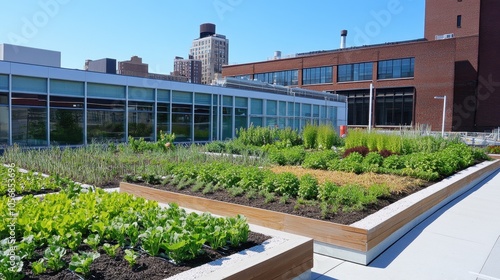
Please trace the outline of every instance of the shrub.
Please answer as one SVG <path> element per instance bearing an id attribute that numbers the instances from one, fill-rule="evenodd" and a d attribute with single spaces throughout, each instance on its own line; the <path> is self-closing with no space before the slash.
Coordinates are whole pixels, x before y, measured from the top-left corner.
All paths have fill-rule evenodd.
<path id="1" fill-rule="evenodd" d="M 404 162 L 402 158 L 400 156 L 396 155 L 392 155 L 390 156 L 385 158 L 382 165 L 383 167 L 391 170 L 395 170 L 402 169 L 404 166 Z"/>
<path id="2" fill-rule="evenodd" d="M 241 175 L 241 179 L 238 183 L 238 186 L 244 189 L 245 190 L 258 189 L 261 185 L 265 177 L 265 173 L 257 167 L 248 167 L 243 170 L 242 171 Z"/>
<path id="3" fill-rule="evenodd" d="M 316 199 L 318 195 L 318 183 L 317 179 L 313 176 L 309 174 L 305 174 L 307 175 L 302 176 L 300 180 L 300 184 L 298 192 L 298 197 L 305 199 Z"/>
<path id="4" fill-rule="evenodd" d="M 292 146 L 300 145 L 302 141 L 298 132 L 298 131 L 293 129 L 289 127 L 285 127 L 287 128 L 277 130 L 277 136 L 279 140 L 280 141 L 287 144 L 287 145 Z"/>
<path id="5" fill-rule="evenodd" d="M 306 154 L 304 150 L 301 146 L 292 147 L 280 149 L 276 147 L 271 147 L 269 150 L 269 154 L 268 156 L 271 162 L 280 165 L 298 165 L 302 163 L 304 159 Z"/>
<path id="6" fill-rule="evenodd" d="M 342 160 L 341 160 L 339 165 L 338 167 L 340 171 L 351 172 L 358 174 L 362 173 L 363 171 L 362 160 L 363 162 L 363 156 L 357 152 L 353 152 L 348 156 Z"/>
<path id="7" fill-rule="evenodd" d="M 368 189 L 368 195 L 372 196 L 378 199 L 379 198 L 388 197 L 391 195 L 390 190 L 388 186 L 384 184 L 373 184 L 375 185 L 371 185 Z"/>
<path id="8" fill-rule="evenodd" d="M 237 139 L 245 145 L 261 146 L 274 143 L 277 136 L 277 129 L 269 127 L 263 127 L 250 125 L 250 127 L 246 128 L 240 128 L 237 132 Z"/>
<path id="9" fill-rule="evenodd" d="M 349 156 L 350 154 L 355 152 L 361 154 L 359 155 L 365 156 L 369 153 L 369 149 L 365 146 L 359 146 L 355 147 L 349 148 L 345 150 L 343 156 L 344 158 Z"/>
<path id="10" fill-rule="evenodd" d="M 307 149 L 312 149 L 316 147 L 318 131 L 318 127 L 310 124 L 309 124 L 304 127 L 303 132 L 303 137 L 302 135 L 304 147 Z"/>
<path id="11" fill-rule="evenodd" d="M 324 183 L 318 187 L 318 199 L 319 199 L 324 202 L 333 200 L 336 196 L 337 191 L 338 193 L 339 186 L 332 182 L 326 182 Z"/>
<path id="12" fill-rule="evenodd" d="M 305 158 L 302 164 L 303 168 L 321 169 L 326 170 L 327 168 L 327 162 L 333 159 L 337 158 L 337 154 L 333 151 L 329 150 L 325 151 L 314 152 L 306 154 Z"/>
<path id="13" fill-rule="evenodd" d="M 275 184 L 275 192 L 280 195 L 282 195 L 286 194 L 292 197 L 296 197 L 298 193 L 299 185 L 300 187 L 300 182 L 296 175 L 292 173 L 288 172 L 284 172 L 284 173 L 277 174 Z"/>
<path id="14" fill-rule="evenodd" d="M 370 165 L 374 165 L 381 166 L 383 162 L 383 158 L 379 153 L 375 152 L 371 152 L 367 154 L 363 160 L 363 164 Z"/>
<path id="15" fill-rule="evenodd" d="M 392 151 L 385 149 L 381 149 L 383 150 L 379 150 L 378 153 L 384 158 L 386 158 L 392 155 L 396 154 L 398 153 L 393 153 Z"/>
<path id="16" fill-rule="evenodd" d="M 318 149 L 326 150 L 330 149 L 335 145 L 337 145 L 341 142 L 337 139 L 341 139 L 340 138 L 337 134 L 332 126 L 328 125 L 320 125 L 317 130 L 317 141 L 316 139 L 317 144 L 316 145 Z"/>
<path id="17" fill-rule="evenodd" d="M 490 154 L 500 154 L 500 146 L 495 146 L 491 145 L 493 146 L 487 146 L 486 148 L 486 152 Z"/>
<path id="18" fill-rule="evenodd" d="M 217 153 L 221 153 L 225 152 L 225 142 L 221 141 L 215 141 L 208 143 L 205 145 L 205 149 L 209 152 Z"/>

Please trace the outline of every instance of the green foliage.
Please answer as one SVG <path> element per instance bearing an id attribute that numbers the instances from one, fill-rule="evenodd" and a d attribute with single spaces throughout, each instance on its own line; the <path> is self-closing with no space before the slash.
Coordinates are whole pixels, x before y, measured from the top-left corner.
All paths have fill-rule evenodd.
<path id="1" fill-rule="evenodd" d="M 490 154 L 500 154 L 500 146 L 497 146 L 491 145 L 486 147 L 486 152 Z"/>
<path id="2" fill-rule="evenodd" d="M 318 199 L 323 202 L 327 202 L 332 200 L 335 199 L 335 195 L 338 191 L 339 186 L 332 182 L 327 181 L 318 187 Z"/>
<path id="3" fill-rule="evenodd" d="M 102 247 L 106 254 L 113 258 L 116 257 L 118 249 L 120 245 L 119 244 L 111 245 L 108 243 L 104 243 Z"/>
<path id="4" fill-rule="evenodd" d="M 152 256 L 157 256 L 159 255 L 160 247 L 163 241 L 165 228 L 158 226 L 154 228 L 149 228 L 143 233 L 139 236 L 141 238 L 142 242 L 142 247 L 146 252 Z"/>
<path id="5" fill-rule="evenodd" d="M 86 238 L 84 239 L 84 243 L 88 244 L 93 250 L 97 251 L 99 245 L 101 240 L 99 234 L 91 234 Z"/>
<path id="6" fill-rule="evenodd" d="M 301 198 L 310 200 L 311 199 L 316 199 L 318 195 L 318 183 L 317 179 L 313 176 L 309 174 L 306 174 L 300 178 L 300 184 L 298 192 L 298 197 Z"/>
<path id="7" fill-rule="evenodd" d="M 351 172 L 354 173 L 359 174 L 363 172 L 363 166 L 362 164 L 363 160 L 363 156 L 357 152 L 353 152 L 348 156 L 340 161 L 338 168 L 339 171 Z"/>
<path id="8" fill-rule="evenodd" d="M 280 149 L 276 147 L 272 147 L 269 149 L 268 156 L 271 162 L 280 165 L 298 165 L 302 163 L 304 159 L 306 154 L 304 150 L 301 146 L 297 146 L 293 147 L 284 148 Z"/>
<path id="9" fill-rule="evenodd" d="M 237 139 L 245 145 L 257 146 L 261 146 L 274 143 L 274 142 L 277 137 L 277 129 L 269 127 L 263 127 L 250 125 L 247 129 L 241 127 L 237 132 Z"/>
<path id="10" fill-rule="evenodd" d="M 334 146 L 338 146 L 342 143 L 341 139 L 332 126 L 328 125 L 321 125 L 318 127 L 317 134 L 317 140 L 316 138 L 317 143 L 316 145 L 318 149 L 323 150 L 328 150 L 332 148 Z"/>
<path id="11" fill-rule="evenodd" d="M 316 148 L 317 143 L 318 131 L 318 127 L 310 124 L 307 124 L 303 129 L 302 135 L 304 148 L 308 149 L 312 149 Z"/>
<path id="12" fill-rule="evenodd" d="M 86 277 L 90 274 L 90 267 L 94 260 L 96 259 L 101 255 L 97 252 L 81 252 L 80 254 L 76 253 L 74 253 L 71 259 L 71 261 L 69 265 L 69 269 Z"/>
<path id="13" fill-rule="evenodd" d="M 284 172 L 284 173 L 277 174 L 276 179 L 274 183 L 275 187 L 275 192 L 280 195 L 287 194 L 291 196 L 292 197 L 296 197 L 298 193 L 299 185 L 300 187 L 300 182 L 296 175 L 292 173 L 288 172 Z"/>
<path id="14" fill-rule="evenodd" d="M 330 161 L 338 158 L 338 156 L 335 152 L 330 150 L 325 150 L 327 151 L 319 151 L 315 152 L 307 153 L 304 160 L 302 164 L 302 167 L 306 168 L 319 169 L 326 170 L 327 168 L 327 163 Z"/>
<path id="15" fill-rule="evenodd" d="M 4 251 L 0 251 L 0 278 L 8 280 L 19 280 L 24 278 L 24 273 L 22 273 L 23 265 L 21 258 L 11 251 L 13 249 L 8 249 Z"/>
<path id="16" fill-rule="evenodd" d="M 54 246 L 50 246 L 48 247 L 47 247 L 44 253 L 44 260 L 45 258 L 47 264 L 47 268 L 51 269 L 52 271 L 57 272 L 63 269 L 66 265 L 62 258 L 66 253 L 66 249 L 62 247 Z"/>
<path id="17" fill-rule="evenodd" d="M 134 267 L 137 261 L 138 255 L 135 251 L 127 249 L 126 248 L 124 259 L 128 262 L 130 267 Z"/>
<path id="18" fill-rule="evenodd" d="M 47 268 L 44 262 L 46 261 L 42 258 L 37 261 L 32 263 L 31 265 L 33 274 L 36 275 L 38 275 L 46 272 Z"/>
<path id="19" fill-rule="evenodd" d="M 174 147 L 175 134 L 167 134 L 160 131 L 159 138 L 157 142 L 153 142 L 145 141 L 142 137 L 137 139 L 129 135 L 128 142 L 129 148 L 134 152 L 139 153 L 137 152 L 154 151 L 165 151 L 173 149 Z"/>

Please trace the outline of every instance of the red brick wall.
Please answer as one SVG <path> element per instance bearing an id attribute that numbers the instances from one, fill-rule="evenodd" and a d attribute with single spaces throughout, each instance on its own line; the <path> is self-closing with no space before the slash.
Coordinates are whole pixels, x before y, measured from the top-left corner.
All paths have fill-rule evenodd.
<path id="1" fill-rule="evenodd" d="M 440 35 L 454 33 L 455 37 L 459 37 L 475 35 L 479 35 L 480 7 L 480 0 L 426 0 L 425 15 L 425 38 L 429 40 L 435 40 L 435 35 Z M 462 15 L 462 28 L 457 28 L 457 15 Z"/>
<path id="2" fill-rule="evenodd" d="M 500 48 L 500 34 L 499 30 L 500 22 L 499 17 L 500 5 L 500 1 L 496 0 L 481 0 L 481 7 L 480 37 L 479 42 L 479 66 L 476 122 L 478 131 L 488 130 L 500 126 L 500 60 L 498 60 Z"/>

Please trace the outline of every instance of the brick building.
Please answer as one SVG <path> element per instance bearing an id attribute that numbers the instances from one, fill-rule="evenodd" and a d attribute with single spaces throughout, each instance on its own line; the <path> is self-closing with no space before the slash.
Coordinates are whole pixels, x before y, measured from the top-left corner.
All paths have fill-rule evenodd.
<path id="1" fill-rule="evenodd" d="M 223 66 L 223 75 L 258 80 L 281 85 L 331 92 L 348 96 L 348 122 L 350 126 L 367 126 L 368 122 L 370 84 L 373 83 L 374 89 L 372 124 L 377 127 L 388 127 L 413 126 L 420 124 L 430 125 L 433 130 L 441 130 L 443 101 L 434 99 L 435 96 L 447 96 L 445 131 L 479 131 L 490 130 L 500 126 L 500 66 L 495 58 L 495 53 L 500 47 L 499 20 L 495 13 L 500 10 L 500 1 L 490 0 L 463 1 L 459 0 L 426 0 L 425 31 L 424 38 L 408 41 L 298 54 L 290 58 L 275 57 L 273 60 L 251 63 Z"/>
<path id="2" fill-rule="evenodd" d="M 187 60 L 182 57 L 175 57 L 174 62 L 174 74 L 180 76 L 186 77 L 191 83 L 201 84 L 202 78 L 202 64 L 201 60 L 194 59 L 194 58 L 191 54 Z"/>

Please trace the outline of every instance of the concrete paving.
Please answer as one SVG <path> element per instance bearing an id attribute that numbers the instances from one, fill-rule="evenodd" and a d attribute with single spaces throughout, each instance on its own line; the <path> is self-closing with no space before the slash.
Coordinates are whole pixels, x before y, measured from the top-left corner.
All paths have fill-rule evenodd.
<path id="1" fill-rule="evenodd" d="M 414 279 L 439 280 L 500 280 L 500 171 L 497 171 L 467 192 L 440 209 L 410 231 L 384 252 L 367 266 L 356 264 L 317 254 L 314 255 L 314 266 L 311 279 L 327 280 L 332 279 L 386 279 L 408 280 Z"/>

